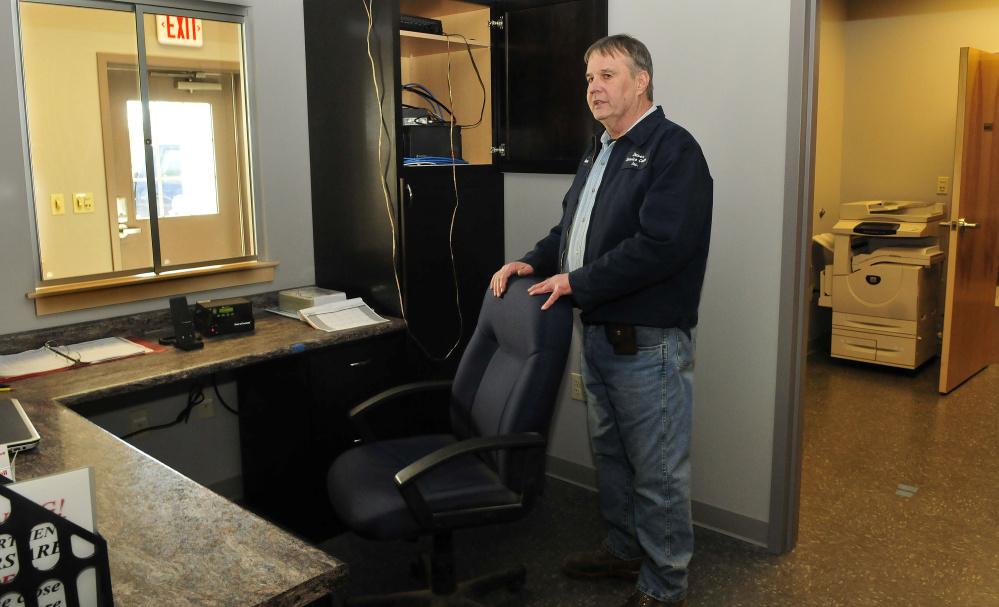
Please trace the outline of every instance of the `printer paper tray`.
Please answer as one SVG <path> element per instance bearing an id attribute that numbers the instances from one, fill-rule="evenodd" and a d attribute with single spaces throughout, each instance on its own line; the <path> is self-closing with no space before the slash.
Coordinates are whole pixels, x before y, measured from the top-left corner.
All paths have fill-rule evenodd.
<path id="1" fill-rule="evenodd" d="M 914 334 L 906 335 L 847 330 L 834 326 L 832 333 L 831 354 L 835 357 L 869 362 L 911 369 L 916 368 L 936 353 L 936 342 L 931 331 L 924 330 L 923 334 L 918 337 Z"/>
<path id="2" fill-rule="evenodd" d="M 844 329 L 902 335 L 910 337 L 916 335 L 918 322 L 914 320 L 907 320 L 869 316 L 839 312 L 834 310 L 832 323 L 834 331 L 838 329 Z"/>

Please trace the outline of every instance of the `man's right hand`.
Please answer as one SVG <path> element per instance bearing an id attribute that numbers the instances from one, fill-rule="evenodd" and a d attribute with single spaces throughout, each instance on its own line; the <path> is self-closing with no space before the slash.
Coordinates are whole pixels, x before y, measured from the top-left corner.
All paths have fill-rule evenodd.
<path id="1" fill-rule="evenodd" d="M 508 278 L 513 275 L 524 276 L 531 275 L 535 272 L 531 265 L 519 261 L 509 263 L 505 265 L 493 275 L 490 285 L 495 297 L 499 297 L 505 292 Z"/>

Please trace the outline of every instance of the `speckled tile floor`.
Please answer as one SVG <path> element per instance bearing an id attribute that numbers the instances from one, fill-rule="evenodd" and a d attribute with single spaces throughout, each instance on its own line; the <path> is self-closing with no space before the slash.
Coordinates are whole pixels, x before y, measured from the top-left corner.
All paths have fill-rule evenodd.
<path id="1" fill-rule="evenodd" d="M 936 392 L 939 365 L 935 361 L 914 372 L 850 363 L 814 353 L 808 360 L 799 541 L 793 552 L 776 558 L 761 548 L 697 527 L 695 555 L 691 567 L 691 605 L 729 607 L 867 606 L 999 606 L 999 367 L 988 368 L 945 397 Z M 594 493 L 551 478 L 544 496 L 527 520 L 456 534 L 459 575 L 462 579 L 522 561 L 528 566 L 528 585 L 516 595 L 501 590 L 490 597 L 489 605 L 536 607 L 618 607 L 632 589 L 625 581 L 584 582 L 562 577 L 557 568 L 565 552 L 591 548 L 604 536 Z M 336 597 L 367 592 L 386 592 L 420 587 L 420 581 L 408 576 L 409 561 L 427 544 L 366 542 L 346 533 L 321 546 L 351 566 L 348 584 Z M 918 489 L 909 497 L 897 494 L 900 485 Z"/>

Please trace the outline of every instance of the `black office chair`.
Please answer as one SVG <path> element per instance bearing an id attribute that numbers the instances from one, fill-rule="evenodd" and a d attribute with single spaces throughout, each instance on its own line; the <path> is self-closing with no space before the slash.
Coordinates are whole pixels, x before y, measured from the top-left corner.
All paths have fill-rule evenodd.
<path id="1" fill-rule="evenodd" d="M 410 538 L 425 534 L 433 535 L 433 553 L 423 561 L 430 589 L 397 594 L 349 599 L 346 605 L 481 605 L 468 597 L 480 597 L 505 585 L 515 592 L 525 584 L 526 570 L 523 565 L 458 584 L 454 570 L 452 530 L 514 520 L 525 516 L 531 509 L 543 483 L 548 431 L 571 340 L 572 312 L 566 297 L 544 312 L 539 309 L 547 297 L 530 297 L 526 291 L 537 279 L 512 277 L 502 299 L 487 291 L 475 331 L 461 359 L 453 382 L 423 382 L 394 388 L 357 406 L 349 413 L 365 443 L 341 455 L 329 469 L 328 486 L 331 501 L 342 522 L 362 538 L 386 540 Z M 377 407 L 421 393 L 446 405 L 449 392 L 452 433 L 369 442 L 374 436 L 363 417 Z"/>

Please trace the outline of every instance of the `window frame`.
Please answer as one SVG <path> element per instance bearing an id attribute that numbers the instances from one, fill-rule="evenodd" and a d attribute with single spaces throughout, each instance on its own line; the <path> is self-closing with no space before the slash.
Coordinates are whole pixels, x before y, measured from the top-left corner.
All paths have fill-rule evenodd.
<path id="1" fill-rule="evenodd" d="M 36 315 L 83 309 L 204 290 L 273 281 L 277 262 L 265 261 L 264 238 L 259 232 L 263 211 L 257 167 L 259 152 L 256 146 L 255 91 L 252 60 L 249 51 L 252 34 L 248 8 L 200 1 L 179 3 L 169 0 L 155 4 L 109 0 L 13 0 L 15 15 L 15 67 L 28 205 L 35 289 L 25 295 L 36 303 Z M 33 164 L 28 123 L 21 26 L 21 2 L 118 11 L 133 14 L 135 21 L 143 120 L 144 139 L 150 139 L 149 98 L 145 40 L 145 14 L 167 14 L 237 24 L 241 26 L 242 85 L 245 97 L 243 108 L 245 129 L 248 179 L 252 199 L 254 254 L 235 258 L 167 266 L 162 266 L 155 198 L 150 200 L 153 267 L 44 280 L 42 265 Z M 147 190 L 155 197 L 152 148 L 146 145 Z"/>

